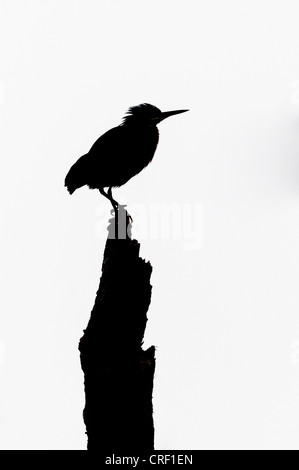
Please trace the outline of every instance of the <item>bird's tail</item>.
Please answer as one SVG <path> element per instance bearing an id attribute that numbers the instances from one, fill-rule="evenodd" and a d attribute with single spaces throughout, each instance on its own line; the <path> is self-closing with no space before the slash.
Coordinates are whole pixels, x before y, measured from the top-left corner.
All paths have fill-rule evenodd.
<path id="1" fill-rule="evenodd" d="M 77 185 L 73 183 L 72 182 L 70 176 L 69 172 L 65 179 L 65 186 L 70 194 L 73 194 L 76 189 L 77 189 Z"/>
<path id="2" fill-rule="evenodd" d="M 84 159 L 85 155 L 83 155 L 70 169 L 65 179 L 65 185 L 67 189 L 70 194 L 74 193 L 75 190 L 85 185 L 86 183 L 84 175 Z"/>

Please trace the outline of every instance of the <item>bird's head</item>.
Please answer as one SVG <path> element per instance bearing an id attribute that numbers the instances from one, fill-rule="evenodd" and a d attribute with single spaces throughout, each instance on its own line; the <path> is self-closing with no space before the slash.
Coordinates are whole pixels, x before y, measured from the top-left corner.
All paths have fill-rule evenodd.
<path id="1" fill-rule="evenodd" d="M 144 103 L 137 106 L 131 107 L 129 109 L 126 116 L 125 115 L 123 124 L 130 122 L 134 122 L 147 125 L 154 126 L 163 120 L 173 115 L 180 114 L 189 110 L 179 110 L 162 112 L 161 110 L 156 107 L 148 103 Z"/>

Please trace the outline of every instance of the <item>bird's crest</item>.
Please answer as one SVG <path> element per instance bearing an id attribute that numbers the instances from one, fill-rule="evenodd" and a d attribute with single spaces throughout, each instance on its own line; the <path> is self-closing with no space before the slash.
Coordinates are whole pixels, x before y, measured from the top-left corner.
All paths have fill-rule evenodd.
<path id="1" fill-rule="evenodd" d="M 132 117 L 140 118 L 145 117 L 152 117 L 159 116 L 161 113 L 160 109 L 153 105 L 146 103 L 141 104 L 136 106 L 130 107 L 126 113 L 126 115 L 123 119 L 124 122 Z"/>

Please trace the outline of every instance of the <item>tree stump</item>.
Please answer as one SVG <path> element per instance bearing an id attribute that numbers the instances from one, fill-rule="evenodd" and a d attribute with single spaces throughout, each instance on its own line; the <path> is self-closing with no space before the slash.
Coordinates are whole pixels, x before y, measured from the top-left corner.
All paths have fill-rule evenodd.
<path id="1" fill-rule="evenodd" d="M 128 451 L 149 452 L 154 449 L 154 432 L 152 399 L 155 364 L 155 346 L 142 350 L 143 339 L 147 320 L 147 312 L 151 299 L 151 290 L 150 279 L 152 271 L 151 265 L 139 256 L 140 244 L 131 237 L 131 218 L 122 206 L 117 212 L 117 221 L 114 216 L 110 221 L 105 249 L 100 282 L 90 319 L 79 344 L 81 366 L 84 373 L 85 397 L 85 406 L 83 414 L 88 440 L 87 449 L 103 453 Z M 114 238 L 117 231 L 118 238 Z"/>

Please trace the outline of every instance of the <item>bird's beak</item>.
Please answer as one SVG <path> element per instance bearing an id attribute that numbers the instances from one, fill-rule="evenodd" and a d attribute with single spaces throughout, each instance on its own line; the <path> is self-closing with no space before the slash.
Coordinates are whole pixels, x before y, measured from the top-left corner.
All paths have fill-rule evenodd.
<path id="1" fill-rule="evenodd" d="M 171 116 L 182 113 L 189 111 L 189 110 L 185 109 L 187 110 L 178 110 L 172 111 L 162 112 L 160 116 L 159 121 L 161 121 Z"/>

